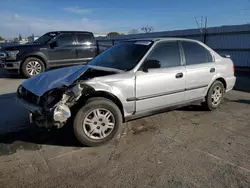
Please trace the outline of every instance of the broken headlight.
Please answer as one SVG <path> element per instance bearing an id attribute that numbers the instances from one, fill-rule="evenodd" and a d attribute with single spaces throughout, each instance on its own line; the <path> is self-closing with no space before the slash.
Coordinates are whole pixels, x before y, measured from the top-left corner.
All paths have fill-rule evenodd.
<path id="1" fill-rule="evenodd" d="M 26 93 L 25 92 L 25 88 L 21 85 L 20 85 L 17 90 L 17 94 L 19 97 L 23 97 Z"/>
<path id="2" fill-rule="evenodd" d="M 54 105 L 62 99 L 62 92 L 59 90 L 52 90 L 48 92 L 42 97 L 42 99 L 40 101 L 40 105 L 45 106 L 52 106 Z"/>
<path id="3" fill-rule="evenodd" d="M 63 122 L 67 120 L 71 115 L 71 114 L 70 110 L 68 106 L 63 104 L 58 105 L 54 110 L 54 114 L 53 117 L 55 121 L 59 122 Z"/>
<path id="4" fill-rule="evenodd" d="M 44 102 L 44 105 L 47 106 L 51 104 L 52 104 L 55 99 L 55 96 L 51 95 L 49 96 L 48 96 Z"/>

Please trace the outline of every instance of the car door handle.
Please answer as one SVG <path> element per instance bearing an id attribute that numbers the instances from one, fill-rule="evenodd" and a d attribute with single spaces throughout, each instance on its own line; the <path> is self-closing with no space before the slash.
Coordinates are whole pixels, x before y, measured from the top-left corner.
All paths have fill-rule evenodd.
<path id="1" fill-rule="evenodd" d="M 182 78 L 183 77 L 183 73 L 177 73 L 175 77 L 178 78 Z"/>
<path id="2" fill-rule="evenodd" d="M 76 48 L 71 48 L 70 51 L 76 51 Z"/>
<path id="3" fill-rule="evenodd" d="M 215 72 L 215 68 L 211 68 L 210 70 L 210 74 L 211 73 Z"/>

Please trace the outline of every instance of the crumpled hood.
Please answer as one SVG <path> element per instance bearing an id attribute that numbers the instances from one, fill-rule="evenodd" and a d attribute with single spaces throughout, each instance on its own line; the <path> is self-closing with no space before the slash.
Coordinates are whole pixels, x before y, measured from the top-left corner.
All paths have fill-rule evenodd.
<path id="1" fill-rule="evenodd" d="M 22 86 L 34 94 L 40 97 L 41 96 L 46 92 L 52 89 L 58 88 L 62 86 L 69 86 L 89 69 L 93 69 L 116 72 L 122 72 L 116 69 L 115 69 L 100 67 L 84 65 L 77 65 L 79 66 L 74 66 L 57 69 L 39 74 L 30 78 L 22 83 Z"/>
<path id="2" fill-rule="evenodd" d="M 68 86 L 70 85 L 86 71 L 89 67 L 86 65 L 79 65 L 81 66 L 76 66 L 68 67 L 57 69 L 43 73 L 37 75 L 30 78 L 26 80 L 22 83 L 22 86 L 34 94 L 40 97 L 41 96 L 46 92 L 52 89 L 54 89 L 63 86 L 63 85 Z"/>

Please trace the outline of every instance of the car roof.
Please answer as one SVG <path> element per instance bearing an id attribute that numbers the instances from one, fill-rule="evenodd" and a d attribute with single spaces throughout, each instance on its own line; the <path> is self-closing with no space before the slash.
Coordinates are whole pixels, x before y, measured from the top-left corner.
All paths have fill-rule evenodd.
<path id="1" fill-rule="evenodd" d="M 127 41 L 151 41 L 155 42 L 166 41 L 171 41 L 175 40 L 186 41 L 195 42 L 199 42 L 199 41 L 191 39 L 183 38 L 167 37 L 163 37 L 165 38 L 143 38 L 139 39 L 141 38 L 136 39 L 126 40 Z"/>
<path id="2" fill-rule="evenodd" d="M 86 33 L 84 34 L 88 33 L 86 34 L 92 34 L 92 32 L 86 31 L 52 31 L 47 33 Z"/>

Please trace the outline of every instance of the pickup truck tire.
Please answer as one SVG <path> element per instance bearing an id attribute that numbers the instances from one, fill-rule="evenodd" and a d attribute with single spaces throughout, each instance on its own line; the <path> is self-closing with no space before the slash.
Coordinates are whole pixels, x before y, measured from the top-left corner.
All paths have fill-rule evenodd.
<path id="1" fill-rule="evenodd" d="M 30 57 L 31 58 L 24 59 L 26 60 L 23 62 L 21 67 L 21 71 L 24 76 L 28 78 L 37 74 L 41 73 L 45 71 L 45 66 L 43 62 L 39 59 L 34 57 Z"/>
<path id="2" fill-rule="evenodd" d="M 105 98 L 99 97 L 90 98 L 83 107 L 79 109 L 74 119 L 74 123 L 73 127 L 75 135 L 82 144 L 86 146 L 98 146 L 106 143 L 117 136 L 117 135 L 121 133 L 122 127 L 122 115 L 120 110 L 117 105 L 110 100 Z"/>
<path id="3" fill-rule="evenodd" d="M 211 86 L 208 91 L 207 95 L 205 99 L 205 102 L 203 103 L 202 104 L 203 107 L 208 110 L 213 110 L 219 107 L 222 101 L 223 101 L 225 90 L 223 83 L 219 81 L 215 81 Z"/>

